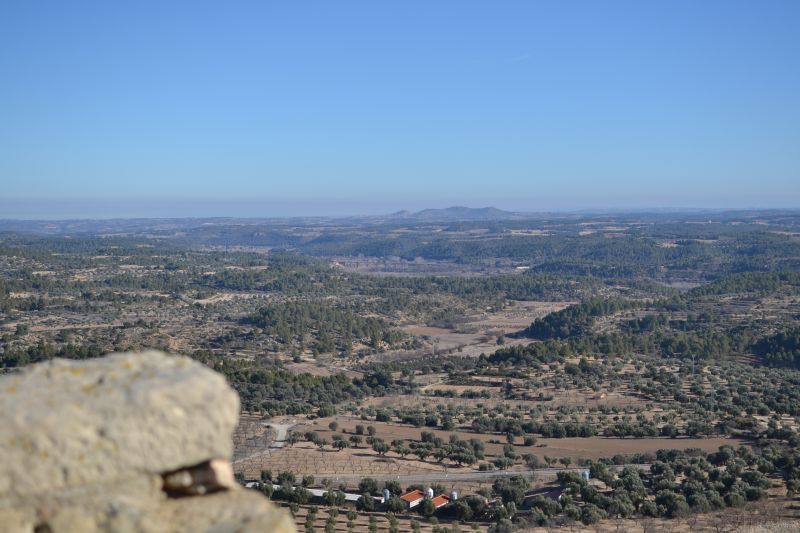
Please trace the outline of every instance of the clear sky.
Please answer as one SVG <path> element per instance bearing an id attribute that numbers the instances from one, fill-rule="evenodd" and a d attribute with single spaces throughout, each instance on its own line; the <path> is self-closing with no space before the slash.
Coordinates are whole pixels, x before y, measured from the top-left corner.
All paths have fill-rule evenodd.
<path id="1" fill-rule="evenodd" d="M 0 218 L 36 216 L 231 215 L 366 213 L 460 204 L 524 210 L 635 207 L 800 207 L 800 0 L 583 1 L 221 1 L 92 2 L 8 0 L 0 3 Z"/>

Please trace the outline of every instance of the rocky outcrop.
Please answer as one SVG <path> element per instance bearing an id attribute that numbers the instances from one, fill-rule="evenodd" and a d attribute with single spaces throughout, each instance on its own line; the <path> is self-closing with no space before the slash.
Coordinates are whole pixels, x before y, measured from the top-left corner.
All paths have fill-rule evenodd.
<path id="1" fill-rule="evenodd" d="M 229 461 L 233 450 L 231 436 L 238 419 L 239 398 L 219 374 L 185 357 L 168 356 L 158 352 L 119 354 L 84 362 L 58 360 L 34 366 L 0 379 L 0 531 L 19 532 L 125 531 L 132 532 L 197 531 L 295 531 L 291 519 L 259 494 L 241 489 L 234 481 Z"/>

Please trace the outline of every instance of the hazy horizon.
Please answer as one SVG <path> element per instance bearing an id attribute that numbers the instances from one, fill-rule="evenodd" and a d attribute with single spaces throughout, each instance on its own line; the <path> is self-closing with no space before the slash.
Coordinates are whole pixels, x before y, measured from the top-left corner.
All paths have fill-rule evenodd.
<path id="1" fill-rule="evenodd" d="M 403 204 L 364 202 L 357 201 L 333 204 L 250 199 L 220 201 L 216 200 L 187 200 L 182 202 L 162 199 L 96 199 L 81 201 L 67 201 L 53 199 L 11 203 L 0 198 L 0 220 L 81 220 L 171 218 L 267 218 L 384 216 L 403 211 L 412 213 L 428 209 L 444 209 L 454 207 L 464 207 L 476 209 L 489 207 L 516 213 L 550 213 L 557 214 L 661 212 L 665 213 L 700 212 L 795 210 L 800 208 L 790 205 L 715 205 L 703 204 L 681 205 L 652 205 L 642 204 L 620 205 L 582 205 L 570 204 L 568 199 L 558 202 L 543 203 L 505 202 L 490 202 L 481 204 L 453 201 L 414 202 Z"/>

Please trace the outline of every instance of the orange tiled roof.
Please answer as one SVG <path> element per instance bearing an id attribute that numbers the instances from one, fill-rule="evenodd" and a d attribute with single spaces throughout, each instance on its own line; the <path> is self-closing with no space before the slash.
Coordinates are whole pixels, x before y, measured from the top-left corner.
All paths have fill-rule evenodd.
<path id="1" fill-rule="evenodd" d="M 435 508 L 438 508 L 450 502 L 450 498 L 444 495 L 440 495 L 435 497 L 430 501 L 434 504 Z"/>
<path id="2" fill-rule="evenodd" d="M 418 489 L 413 491 L 409 492 L 400 496 L 400 499 L 409 503 L 411 503 L 420 499 L 424 498 L 424 493 Z"/>

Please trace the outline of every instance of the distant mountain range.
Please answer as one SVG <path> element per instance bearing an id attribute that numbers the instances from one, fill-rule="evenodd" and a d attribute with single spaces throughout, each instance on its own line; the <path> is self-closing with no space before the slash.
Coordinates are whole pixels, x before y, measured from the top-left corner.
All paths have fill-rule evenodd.
<path id="1" fill-rule="evenodd" d="M 505 220 L 517 218 L 517 214 L 492 207 L 474 208 L 459 206 L 437 209 L 425 209 L 417 212 L 401 211 L 391 214 L 388 218 L 397 220 L 398 219 L 416 221 L 476 221 Z"/>
<path id="2" fill-rule="evenodd" d="M 737 209 L 644 208 L 623 210 L 601 209 L 579 211 L 547 212 L 514 212 L 491 207 L 474 208 L 462 206 L 454 206 L 445 208 L 430 208 L 414 212 L 405 210 L 383 215 L 358 215 L 346 217 L 323 216 L 269 217 L 197 217 L 38 220 L 0 219 L 0 241 L 4 232 L 16 233 L 81 235 L 122 235 L 155 232 L 159 234 L 170 234 L 200 227 L 240 227 L 264 225 L 286 226 L 287 224 L 300 226 L 325 224 L 333 226 L 350 223 L 374 225 L 387 224 L 414 224 L 468 222 L 518 221 L 544 219 L 564 219 L 624 217 L 641 217 L 663 219 L 670 216 L 676 221 L 688 221 L 704 222 L 708 220 L 723 221 L 735 219 L 749 220 L 760 217 L 798 216 L 800 209 Z"/>

